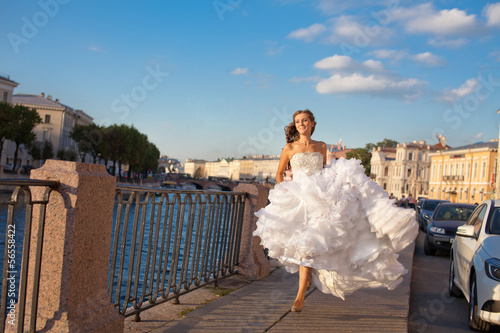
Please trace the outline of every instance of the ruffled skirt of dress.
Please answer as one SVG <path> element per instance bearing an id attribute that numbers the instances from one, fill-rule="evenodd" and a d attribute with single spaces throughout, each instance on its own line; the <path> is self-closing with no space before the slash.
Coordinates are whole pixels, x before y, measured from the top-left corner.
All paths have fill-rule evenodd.
<path id="1" fill-rule="evenodd" d="M 413 210 L 396 207 L 385 191 L 365 175 L 359 160 L 341 158 L 331 167 L 327 167 L 309 176 L 301 170 L 293 170 L 293 180 L 280 183 L 269 193 L 270 204 L 255 214 L 259 217 L 254 235 L 259 236 L 270 257 L 278 259 L 292 273 L 298 271 L 299 266 L 313 267 L 313 282 L 323 293 L 330 293 L 343 299 L 345 295 L 361 288 L 384 286 L 392 290 L 402 281 L 402 276 L 406 271 L 402 264 L 397 261 L 398 252 L 413 242 L 417 235 L 418 229 Z"/>

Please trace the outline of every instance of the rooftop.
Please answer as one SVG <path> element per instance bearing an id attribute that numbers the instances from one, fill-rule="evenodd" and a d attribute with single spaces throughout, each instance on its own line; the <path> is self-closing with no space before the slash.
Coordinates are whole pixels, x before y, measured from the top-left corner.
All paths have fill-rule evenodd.
<path id="1" fill-rule="evenodd" d="M 498 149 L 498 141 L 491 141 L 487 142 L 483 142 L 471 143 L 468 145 L 452 148 L 447 150 L 447 152 L 468 149 L 474 149 L 487 148 Z"/>

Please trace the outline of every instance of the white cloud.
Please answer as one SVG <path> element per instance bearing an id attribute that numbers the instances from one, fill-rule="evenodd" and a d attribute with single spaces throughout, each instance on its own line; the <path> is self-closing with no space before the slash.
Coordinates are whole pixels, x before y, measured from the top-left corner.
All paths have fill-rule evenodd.
<path id="1" fill-rule="evenodd" d="M 350 7 L 354 6 L 357 3 L 354 1 L 330 0 L 318 0 L 317 3 L 316 8 L 318 8 L 323 14 L 330 15 L 342 12 Z"/>
<path id="2" fill-rule="evenodd" d="M 328 43 L 337 44 L 343 42 L 349 44 L 356 48 L 363 48 L 369 46 L 388 45 L 392 43 L 397 36 L 394 31 L 386 26 L 378 25 L 364 25 L 356 21 L 356 18 L 349 16 L 342 16 L 328 20 L 331 25 L 329 35 L 323 40 Z"/>
<path id="3" fill-rule="evenodd" d="M 426 3 L 410 8 L 401 9 L 397 17 L 403 24 L 407 32 L 415 34 L 431 34 L 439 36 L 459 36 L 464 34 L 468 35 L 479 32 L 480 28 L 475 16 L 457 8 L 451 9 L 436 10 L 432 3 Z"/>
<path id="4" fill-rule="evenodd" d="M 467 80 L 467 81 L 457 88 L 453 89 L 445 89 L 442 93 L 437 99 L 443 102 L 452 104 L 456 102 L 460 99 L 474 92 L 479 83 L 477 79 L 472 78 Z"/>
<path id="5" fill-rule="evenodd" d="M 422 64 L 430 66 L 441 66 L 445 64 L 445 61 L 441 58 L 435 55 L 430 52 L 425 52 L 423 53 L 422 53 L 411 56 L 411 59 L 416 62 Z"/>
<path id="6" fill-rule="evenodd" d="M 483 12 L 484 15 L 487 19 L 487 25 L 489 26 L 493 26 L 500 27 L 500 3 L 496 3 L 494 4 L 487 4 L 484 9 Z"/>
<path id="7" fill-rule="evenodd" d="M 425 82 L 415 79 L 411 79 L 393 78 L 373 75 L 365 76 L 359 73 L 355 73 L 353 74 L 343 76 L 339 74 L 333 74 L 330 78 L 321 80 L 316 87 L 317 92 L 321 94 L 358 94 L 381 95 L 398 95 L 407 96 L 416 92 L 416 89 L 422 86 Z"/>
<path id="8" fill-rule="evenodd" d="M 349 67 L 353 61 L 352 57 L 340 55 L 336 55 L 322 59 L 314 64 L 314 67 L 320 69 L 325 69 L 329 70 L 338 69 L 345 69 Z"/>
<path id="9" fill-rule="evenodd" d="M 450 39 L 432 38 L 428 40 L 429 45 L 450 48 L 452 49 L 459 48 L 466 45 L 468 42 L 468 40 L 464 38 Z"/>
<path id="10" fill-rule="evenodd" d="M 266 55 L 273 56 L 280 54 L 285 48 L 285 46 L 279 46 L 277 42 L 273 41 L 268 41 L 264 43 L 267 45 Z"/>
<path id="11" fill-rule="evenodd" d="M 369 55 L 373 55 L 377 58 L 382 59 L 389 59 L 391 62 L 396 63 L 405 58 L 408 56 L 408 52 L 402 50 L 398 50 L 380 49 L 381 50 L 376 50 L 368 53 Z"/>
<path id="12" fill-rule="evenodd" d="M 481 132 L 477 133 L 477 134 L 473 136 L 473 138 L 478 139 L 480 139 L 484 137 L 484 134 Z"/>
<path id="13" fill-rule="evenodd" d="M 230 72 L 231 74 L 236 75 L 241 75 L 248 74 L 248 68 L 241 68 L 239 67 Z"/>
<path id="14" fill-rule="evenodd" d="M 301 28 L 290 33 L 287 37 L 292 39 L 296 39 L 303 40 L 307 42 L 310 42 L 320 35 L 325 31 L 326 31 L 326 27 L 324 25 L 317 23 L 316 23 L 306 28 Z"/>
<path id="15" fill-rule="evenodd" d="M 316 86 L 316 91 L 321 94 L 361 94 L 395 96 L 406 98 L 417 96 L 423 86 L 426 82 L 411 78 L 407 79 L 391 73 L 385 68 L 381 62 L 371 59 L 361 62 L 357 61 L 351 57 L 340 55 L 336 55 L 319 60 L 314 64 L 314 68 L 330 71 L 332 75 L 328 78 L 321 79 Z"/>
<path id="16" fill-rule="evenodd" d="M 322 59 L 314 64 L 315 68 L 323 70 L 327 70 L 337 72 L 366 72 L 370 73 L 377 72 L 382 72 L 386 71 L 386 70 L 382 63 L 378 61 L 369 59 L 363 62 L 359 62 L 348 56 L 340 55 L 333 55 L 333 56 Z"/>
<path id="17" fill-rule="evenodd" d="M 500 61 L 500 51 L 492 51 L 494 52 L 490 52 L 488 55 L 488 56 L 494 58 L 496 61 Z"/>
<path id="18" fill-rule="evenodd" d="M 95 45 L 93 45 L 89 47 L 89 50 L 96 52 L 102 52 L 103 50 L 99 47 Z"/>

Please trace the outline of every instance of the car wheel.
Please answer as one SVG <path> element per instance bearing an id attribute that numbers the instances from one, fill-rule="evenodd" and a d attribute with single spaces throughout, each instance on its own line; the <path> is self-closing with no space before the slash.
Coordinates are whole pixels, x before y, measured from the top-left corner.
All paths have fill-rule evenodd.
<path id="1" fill-rule="evenodd" d="M 474 330 L 479 331 L 488 331 L 490 328 L 490 323 L 483 320 L 478 316 L 477 292 L 475 275 L 472 275 L 471 280 L 471 284 L 469 292 L 470 293 L 469 302 L 469 327 Z"/>
<path id="2" fill-rule="evenodd" d="M 449 278 L 449 295 L 453 297 L 459 297 L 463 296 L 462 292 L 460 290 L 456 285 L 454 281 L 455 276 L 454 275 L 454 266 L 453 253 L 451 253 L 450 261 Z"/>
<path id="3" fill-rule="evenodd" d="M 432 248 L 430 244 L 427 236 L 426 235 L 424 242 L 424 253 L 427 255 L 435 255 L 436 251 L 436 249 Z"/>

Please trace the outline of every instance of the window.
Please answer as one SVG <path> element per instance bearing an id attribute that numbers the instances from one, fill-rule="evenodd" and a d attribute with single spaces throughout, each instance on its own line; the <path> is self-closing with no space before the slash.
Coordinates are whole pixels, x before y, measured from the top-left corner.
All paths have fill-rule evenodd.
<path id="1" fill-rule="evenodd" d="M 469 178 L 470 177 L 470 173 L 471 163 L 469 163 L 471 162 L 467 163 L 466 176 L 466 178 Z"/>
<path id="2" fill-rule="evenodd" d="M 475 179 L 477 178 L 478 165 L 476 161 L 473 166 L 473 174 L 472 178 Z"/>
<path id="3" fill-rule="evenodd" d="M 42 143 L 44 143 L 46 141 L 50 141 L 51 137 L 51 131 L 49 129 L 45 129 L 42 133 Z"/>
<path id="4" fill-rule="evenodd" d="M 8 92 L 4 92 L 3 95 L 3 102 L 8 102 Z"/>
<path id="5" fill-rule="evenodd" d="M 47 114 L 45 116 L 45 122 L 46 124 L 50 124 L 51 116 Z"/>
<path id="6" fill-rule="evenodd" d="M 468 220 L 467 225 L 473 225 L 474 227 L 474 236 L 479 236 L 479 234 L 486 212 L 487 205 L 481 205 L 480 207 L 476 208 L 471 218 Z"/>
<path id="7" fill-rule="evenodd" d="M 389 169 L 387 166 L 384 171 L 384 176 L 388 176 L 389 170 Z"/>
<path id="8" fill-rule="evenodd" d="M 481 173 L 481 179 L 484 179 L 486 175 L 486 161 L 484 161 L 482 162 Z"/>
<path id="9" fill-rule="evenodd" d="M 410 152 L 408 158 L 409 160 L 413 160 L 413 154 L 414 153 Z"/>

